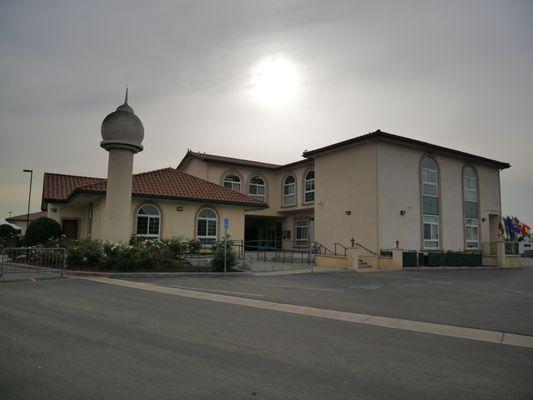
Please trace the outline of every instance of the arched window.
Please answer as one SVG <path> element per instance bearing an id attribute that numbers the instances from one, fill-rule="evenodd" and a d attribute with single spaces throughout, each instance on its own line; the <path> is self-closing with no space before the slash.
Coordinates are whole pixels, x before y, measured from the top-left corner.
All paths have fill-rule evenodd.
<path id="1" fill-rule="evenodd" d="M 296 182 L 294 176 L 290 175 L 285 178 L 283 188 L 283 205 L 288 206 L 294 205 L 295 203 Z"/>
<path id="2" fill-rule="evenodd" d="M 225 174 L 223 181 L 223 186 L 227 188 L 231 189 L 235 191 L 240 192 L 241 188 L 241 182 L 240 177 L 236 174 L 232 172 Z"/>
<path id="3" fill-rule="evenodd" d="M 264 179 L 258 176 L 255 176 L 250 179 L 249 188 L 249 195 L 250 195 L 260 200 L 265 201 L 266 197 L 266 184 Z"/>
<path id="4" fill-rule="evenodd" d="M 463 171 L 463 189 L 465 233 L 465 238 L 466 248 L 479 248 L 479 220 L 478 193 L 477 174 L 473 167 L 466 166 Z"/>
<path id="5" fill-rule="evenodd" d="M 439 198 L 438 175 L 438 169 L 436 163 L 432 158 L 427 157 L 422 160 L 421 167 L 422 202 L 423 226 L 423 247 L 426 249 L 435 249 L 439 248 Z"/>
<path id="6" fill-rule="evenodd" d="M 160 221 L 161 217 L 159 209 L 155 206 L 150 204 L 145 204 L 140 207 L 137 212 L 136 235 L 144 237 L 160 237 Z"/>
<path id="7" fill-rule="evenodd" d="M 213 209 L 208 208 L 204 208 L 198 213 L 197 220 L 197 237 L 201 243 L 206 244 L 214 243 L 217 239 L 218 225 L 218 220 L 217 215 Z"/>
<path id="8" fill-rule="evenodd" d="M 304 191 L 304 202 L 308 203 L 310 202 L 314 202 L 315 198 L 315 175 L 314 170 L 310 170 L 306 173 L 304 181 L 305 186 Z"/>

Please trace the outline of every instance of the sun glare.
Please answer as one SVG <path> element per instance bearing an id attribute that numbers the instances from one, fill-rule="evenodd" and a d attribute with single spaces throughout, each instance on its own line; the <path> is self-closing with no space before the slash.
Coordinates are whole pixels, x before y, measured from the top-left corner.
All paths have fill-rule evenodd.
<path id="1" fill-rule="evenodd" d="M 272 106 L 285 106 L 291 103 L 296 97 L 298 90 L 298 74 L 295 64 L 284 58 L 271 57 L 261 61 L 253 68 L 250 81 L 252 94 L 255 99 L 260 102 Z"/>

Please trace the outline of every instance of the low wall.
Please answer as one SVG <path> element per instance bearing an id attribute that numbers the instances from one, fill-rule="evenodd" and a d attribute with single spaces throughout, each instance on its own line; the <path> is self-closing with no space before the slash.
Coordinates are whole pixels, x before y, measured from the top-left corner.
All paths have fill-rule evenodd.
<path id="1" fill-rule="evenodd" d="M 483 256 L 482 259 L 482 265 L 484 266 L 497 267 L 498 265 L 498 261 L 497 256 L 493 255 L 489 255 L 487 256 Z"/>
<path id="2" fill-rule="evenodd" d="M 341 268 L 352 269 L 352 263 L 350 259 L 346 257 L 341 256 L 325 255 L 315 255 L 315 261 L 316 265 L 320 267 L 331 268 Z"/>
<path id="3" fill-rule="evenodd" d="M 533 257 L 521 257 L 521 266 L 524 267 L 533 267 Z"/>

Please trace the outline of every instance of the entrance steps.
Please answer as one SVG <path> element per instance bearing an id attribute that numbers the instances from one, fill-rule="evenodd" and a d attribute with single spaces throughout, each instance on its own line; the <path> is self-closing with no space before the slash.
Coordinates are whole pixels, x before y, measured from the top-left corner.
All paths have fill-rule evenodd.
<path id="1" fill-rule="evenodd" d="M 287 257 L 284 259 L 278 256 L 273 255 L 275 254 L 258 257 L 252 254 L 250 255 L 247 254 L 245 258 L 238 261 L 239 268 L 254 272 L 262 272 L 283 271 L 309 269 L 315 264 L 313 263 L 309 263 L 306 257 L 302 259 L 301 257 Z"/>

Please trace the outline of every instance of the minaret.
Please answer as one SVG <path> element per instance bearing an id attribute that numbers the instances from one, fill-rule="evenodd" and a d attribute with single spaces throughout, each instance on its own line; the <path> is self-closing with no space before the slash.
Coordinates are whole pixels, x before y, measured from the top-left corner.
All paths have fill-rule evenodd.
<path id="1" fill-rule="evenodd" d="M 106 198 L 104 216 L 102 223 L 102 238 L 114 242 L 128 242 L 131 235 L 132 218 L 131 209 L 133 162 L 134 154 L 143 150 L 142 141 L 144 137 L 144 130 L 141 120 L 135 115 L 133 110 L 128 104 L 128 91 L 126 88 L 125 102 L 103 120 L 101 130 L 102 139 L 100 146 L 109 152 Z"/>

